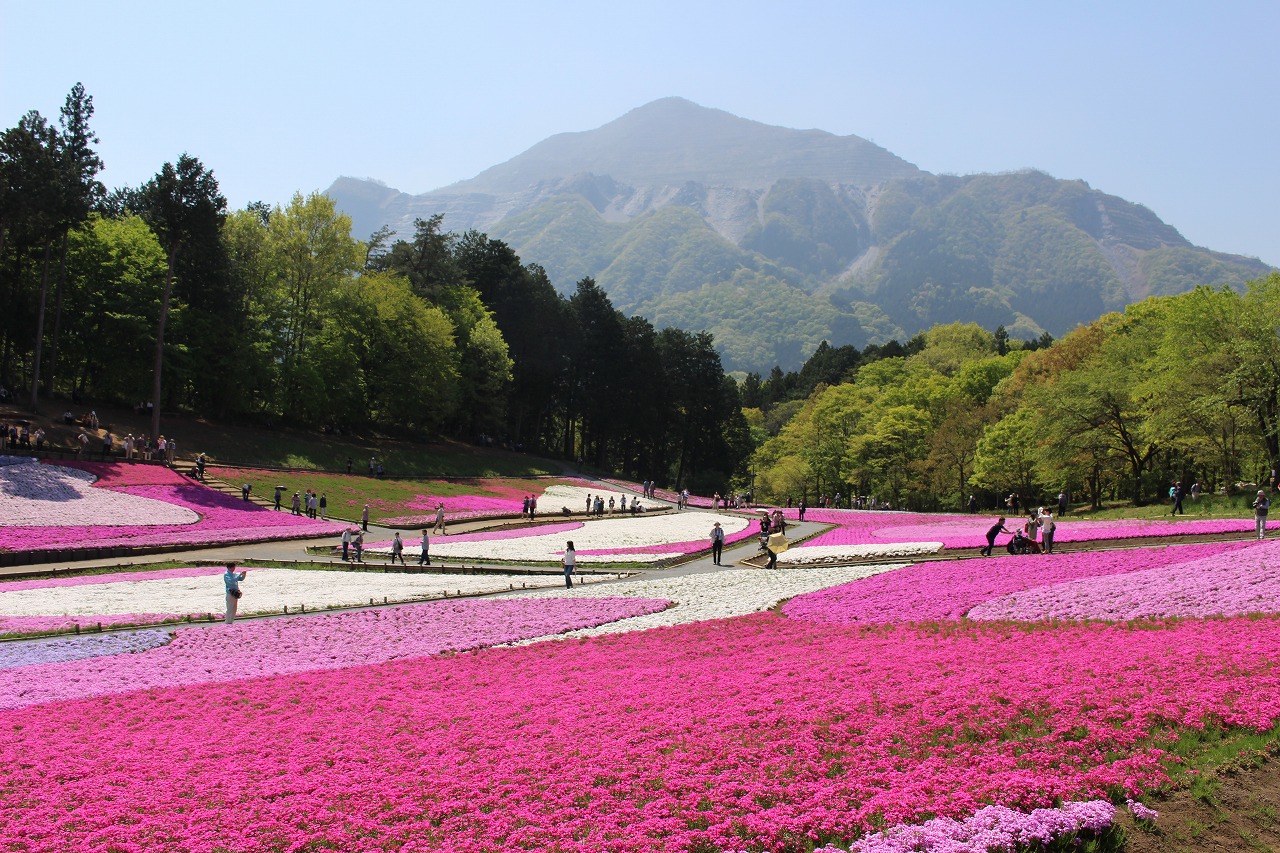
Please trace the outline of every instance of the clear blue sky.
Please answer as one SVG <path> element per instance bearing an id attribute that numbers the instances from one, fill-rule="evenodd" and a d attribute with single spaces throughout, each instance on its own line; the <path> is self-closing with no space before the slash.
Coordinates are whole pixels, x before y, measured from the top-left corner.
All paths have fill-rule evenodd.
<path id="1" fill-rule="evenodd" d="M 1273 0 L 1082 2 L 736 2 L 380 2 L 43 2 L 0 0 L 0 124 L 9 128 L 30 108 L 53 118 L 76 80 L 94 97 L 107 186 L 137 185 L 186 150 L 214 171 L 233 208 L 254 200 L 285 203 L 294 191 L 324 190 L 339 175 L 376 178 L 407 192 L 420 193 L 472 176 L 557 132 L 592 129 L 652 100 L 673 94 L 767 124 L 861 135 L 931 172 L 963 174 L 1037 168 L 1146 205 L 1195 243 L 1280 264 L 1280 64 L 1275 57 L 1280 5 Z"/>

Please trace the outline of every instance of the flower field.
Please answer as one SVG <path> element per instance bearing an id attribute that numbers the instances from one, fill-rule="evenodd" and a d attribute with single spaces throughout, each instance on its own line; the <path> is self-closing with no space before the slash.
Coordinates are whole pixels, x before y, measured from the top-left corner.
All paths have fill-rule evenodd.
<path id="1" fill-rule="evenodd" d="M 924 542 L 941 542 L 946 549 L 979 548 L 986 544 L 986 532 L 997 520 L 997 516 L 925 514 L 921 513 L 851 510 L 809 509 L 806 514 L 806 520 L 839 525 L 838 527 L 808 542 L 807 546 Z M 1128 521 L 1080 521 L 1069 519 L 1056 521 L 1055 542 L 1060 543 L 1187 535 L 1244 534 L 1254 532 L 1254 520 L 1226 518 L 1167 521 L 1132 520 Z M 1268 529 L 1280 529 L 1280 521 L 1268 521 Z M 786 510 L 787 517 L 794 519 L 798 514 L 798 510 Z M 1001 533 L 998 543 L 1007 542 L 1008 537 Z M 1021 523 L 1015 516 L 1006 526 Z"/>
<path id="2" fill-rule="evenodd" d="M 654 517 L 641 516 L 560 523 L 523 530 L 431 537 L 429 547 L 430 556 L 444 560 L 503 561 L 507 562 L 558 563 L 564 551 L 567 539 L 574 541 L 578 563 L 656 563 L 709 549 L 710 530 L 715 522 L 721 522 L 729 545 L 751 536 L 755 531 L 752 520 L 736 515 L 688 512 Z M 392 543 L 384 541 L 366 545 L 366 554 L 387 555 Z M 416 559 L 421 549 L 413 537 L 405 538 L 405 559 Z"/>
<path id="3" fill-rule="evenodd" d="M 68 578 L 13 581 L 0 584 L 0 635 L 64 629 L 73 626 L 156 624 L 180 620 L 189 615 L 202 617 L 224 613 L 224 591 L 221 566 L 129 572 Z M 564 586 L 560 575 L 495 575 L 370 573 L 350 571 L 258 568 L 248 570 L 239 614 L 248 615 L 305 609 L 315 610 L 368 604 L 371 600 L 401 602 L 463 594 L 473 595 L 544 586 Z M 596 583 L 607 577 L 583 576 L 579 583 Z"/>
<path id="4" fill-rule="evenodd" d="M 524 497 L 535 495 L 539 502 L 539 514 L 559 513 L 562 503 L 546 495 L 554 487 L 583 487 L 586 491 L 599 492 L 588 481 L 570 477 L 558 477 L 405 481 L 361 476 L 358 464 L 355 474 L 349 476 L 307 471 L 279 471 L 211 466 L 207 475 L 233 484 L 252 483 L 255 494 L 270 496 L 277 484 L 285 487 L 283 501 L 286 507 L 293 492 L 314 489 L 327 495 L 329 515 L 351 519 L 359 518 L 365 504 L 369 504 L 371 520 L 395 527 L 410 527 L 434 524 L 437 505 L 444 503 L 446 522 L 458 522 L 472 519 L 520 515 Z M 568 506 L 576 512 L 585 501 L 578 500 Z"/>
<path id="5" fill-rule="evenodd" d="M 342 530 L 340 525 L 272 512 L 190 481 L 171 469 L 156 465 L 81 462 L 47 463 L 30 462 L 0 466 L 0 551 L 180 545 L 209 545 L 335 534 Z"/>
<path id="6" fill-rule="evenodd" d="M 835 513 L 850 523 L 792 551 L 810 558 L 781 568 L 637 574 L 570 590 L 554 584 L 492 598 L 425 602 L 397 607 L 0 647 L 0 850 L 26 851 L 573 851 L 727 853 L 985 851 L 1107 833 L 1118 805 L 1164 787 L 1180 775 L 1179 737 L 1188 731 L 1270 732 L 1280 720 L 1280 542 L 1222 542 L 1026 557 L 838 567 L 829 561 L 856 554 L 920 556 L 948 538 L 887 538 L 886 515 Z M 570 537 L 582 556 L 635 557 L 704 547 L 712 521 L 735 520 L 734 536 L 751 536 L 752 519 L 692 512 L 432 538 L 433 557 L 447 548 L 536 562 L 554 561 Z M 180 611 L 196 602 L 178 591 L 188 584 L 208 609 L 222 596 L 215 568 L 0 586 L 0 611 L 19 619 L 82 599 L 88 611 L 124 610 L 129 601 Z M 250 569 L 243 607 L 264 606 L 328 583 L 334 596 L 381 595 L 381 585 L 437 577 Z M 448 575 L 446 588 L 493 578 Z M 927 516 L 909 516 L 898 528 L 929 528 Z"/>

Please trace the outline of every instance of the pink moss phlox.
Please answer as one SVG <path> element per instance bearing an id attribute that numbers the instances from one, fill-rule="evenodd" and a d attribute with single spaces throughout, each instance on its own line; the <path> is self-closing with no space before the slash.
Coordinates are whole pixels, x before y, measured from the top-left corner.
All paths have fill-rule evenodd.
<path id="1" fill-rule="evenodd" d="M 997 521 L 997 516 L 931 514 L 890 511 L 811 509 L 806 512 L 806 520 L 839 525 L 804 544 L 811 546 L 826 545 L 874 544 L 889 542 L 941 541 L 947 549 L 984 547 L 986 531 Z M 1254 528 L 1253 519 L 1199 519 L 1172 521 L 1145 520 L 1081 521 L 1069 518 L 1057 520 L 1054 540 L 1060 543 L 1145 537 L 1226 534 L 1251 532 Z M 1011 516 L 1006 526 L 1010 528 L 1021 520 L 1018 516 Z M 784 510 L 788 518 L 797 518 L 798 510 Z M 1271 521 L 1267 527 L 1280 526 L 1280 521 Z M 998 541 L 1003 542 L 1009 538 L 1001 534 Z"/>
<path id="2" fill-rule="evenodd" d="M 242 634 L 242 626 L 220 631 L 226 644 L 185 670 L 191 680 L 181 686 L 12 710 L 0 715 L 0 759 L 12 797 L 0 798 L 0 825 L 22 828 L 25 850 L 89 850 L 109 842 L 124 850 L 398 849 L 420 851 L 526 849 L 626 853 L 697 849 L 796 849 L 796 843 L 850 842 L 879 823 L 919 823 L 927 814 L 961 818 L 994 801 L 1022 810 L 1101 795 L 1109 789 L 1132 793 L 1167 782 L 1168 733 L 1212 721 L 1265 731 L 1280 717 L 1280 619 L 1180 621 L 1137 631 L 1096 622 L 1028 632 L 972 623 L 935 631 L 907 625 L 849 629 L 757 615 L 590 640 L 542 644 L 280 677 L 257 677 L 261 658 L 296 655 L 307 639 Z M 115 675 L 148 679 L 155 666 Z M 161 648 L 127 659 L 156 661 Z M 53 685 L 76 684 L 50 672 Z"/>
<path id="3" fill-rule="evenodd" d="M 664 609 L 667 601 L 633 598 L 539 599 L 535 600 L 460 600 L 302 617 L 245 621 L 229 626 L 194 627 L 179 631 L 173 643 L 144 655 L 71 662 L 0 672 L 0 708 L 15 708 L 40 703 L 139 690 L 358 666 L 501 644 L 596 625 Z"/>
<path id="4" fill-rule="evenodd" d="M 141 524 L 129 526 L 59 525 L 0 528 L 0 550 L 18 551 L 22 550 L 175 545 L 205 545 L 310 536 L 336 535 L 344 529 L 344 525 L 310 519 L 285 512 L 276 512 L 184 479 L 175 472 L 158 466 L 82 462 L 64 464 L 99 475 L 95 486 L 185 507 L 199 514 L 201 519 L 193 524 Z M 141 480 L 151 480 L 151 484 L 140 484 Z"/>
<path id="5" fill-rule="evenodd" d="M 1198 617 L 1280 611 L 1280 577 L 1274 569 L 1280 562 L 1280 541 L 1269 541 L 1212 553 L 1192 560 L 1180 554 L 1180 549 L 1170 549 L 1170 562 L 1139 569 L 1133 566 L 1124 574 L 1086 577 L 1060 581 L 1000 597 L 974 607 L 969 614 L 970 618 L 1030 620 L 1046 618 L 1130 620 L 1140 618 Z"/>
<path id="6" fill-rule="evenodd" d="M 1202 544 L 1033 556 L 922 563 L 836 587 L 798 596 L 782 608 L 787 617 L 837 624 L 872 623 L 962 618 L 986 601 L 1056 583 L 1108 575 L 1125 575 L 1175 562 L 1180 563 L 1232 554 L 1248 547 L 1248 542 Z"/>

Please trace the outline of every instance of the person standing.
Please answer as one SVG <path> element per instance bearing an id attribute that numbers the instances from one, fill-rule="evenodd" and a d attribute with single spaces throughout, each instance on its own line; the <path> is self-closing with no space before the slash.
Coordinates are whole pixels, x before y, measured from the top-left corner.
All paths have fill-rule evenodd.
<path id="1" fill-rule="evenodd" d="M 364 540 L 364 535 L 363 531 L 357 531 L 352 541 L 354 552 L 355 562 L 363 563 L 362 555 Z"/>
<path id="2" fill-rule="evenodd" d="M 229 561 L 225 566 L 225 571 L 223 575 L 226 603 L 225 624 L 229 625 L 233 623 L 236 617 L 238 609 L 238 601 L 243 596 L 238 584 L 246 579 L 246 571 L 235 572 L 235 564 Z"/>
<path id="3" fill-rule="evenodd" d="M 573 588 L 572 575 L 574 574 L 576 559 L 576 551 L 572 541 L 568 541 L 562 559 L 562 567 L 564 574 L 566 588 Z"/>
<path id="4" fill-rule="evenodd" d="M 420 566 L 424 565 L 431 566 L 429 554 L 429 532 L 425 528 L 422 532 L 420 547 L 420 554 L 418 564 Z"/>
<path id="5" fill-rule="evenodd" d="M 1065 490 L 1059 493 L 1057 501 L 1058 507 L 1058 517 L 1062 517 L 1066 515 L 1068 499 Z"/>
<path id="6" fill-rule="evenodd" d="M 710 535 L 713 560 L 713 564 L 717 566 L 721 566 L 721 561 L 724 542 L 724 531 L 719 521 L 715 522 Z"/>
<path id="7" fill-rule="evenodd" d="M 1053 553 L 1053 542 L 1056 525 L 1051 512 L 1046 508 L 1041 508 L 1040 512 L 1039 523 L 1041 534 L 1041 544 L 1043 549 L 1043 553 L 1048 554 Z"/>
<path id="8" fill-rule="evenodd" d="M 437 505 L 435 525 L 432 532 L 438 532 L 442 535 L 447 535 L 445 517 L 445 509 L 442 501 Z"/>
<path id="9" fill-rule="evenodd" d="M 349 561 L 349 550 L 352 538 L 352 530 L 349 528 L 345 528 L 341 537 L 342 555 L 342 559 L 345 563 Z"/>
<path id="10" fill-rule="evenodd" d="M 361 518 L 361 525 L 362 531 L 366 532 L 368 531 L 369 517 L 369 512 L 370 506 L 366 503 L 363 508 Z"/>
<path id="11" fill-rule="evenodd" d="M 391 554 L 390 561 L 393 565 L 398 559 L 402 566 L 406 564 L 403 558 L 403 541 L 399 531 L 395 531 L 391 548 Z"/>
<path id="12" fill-rule="evenodd" d="M 301 508 L 301 497 L 299 492 L 295 491 L 291 500 L 291 510 L 293 515 L 298 516 L 302 515 Z"/>
<path id="13" fill-rule="evenodd" d="M 996 536 L 1001 533 L 1008 534 L 1012 532 L 1005 528 L 1005 517 L 999 517 L 997 522 L 988 531 L 986 535 L 987 545 L 980 550 L 981 556 L 991 556 L 994 548 Z"/>
<path id="14" fill-rule="evenodd" d="M 977 505 L 976 496 L 971 494 L 968 499 L 967 506 L 968 512 L 971 514 L 975 513 L 977 509 Z"/>
<path id="15" fill-rule="evenodd" d="M 1265 537 L 1267 516 L 1269 509 L 1269 501 L 1264 490 L 1259 490 L 1255 500 L 1252 505 L 1255 515 L 1255 520 L 1257 539 L 1262 541 Z"/>
<path id="16" fill-rule="evenodd" d="M 245 482 L 242 486 L 242 497 L 243 501 L 248 502 L 250 498 L 251 484 Z"/>
<path id="17" fill-rule="evenodd" d="M 274 508 L 276 512 L 281 511 L 282 493 L 284 487 L 277 485 L 274 490 Z"/>
<path id="18" fill-rule="evenodd" d="M 537 509 L 537 499 L 536 495 L 531 495 L 530 498 L 529 517 L 531 521 L 534 520 Z"/>
<path id="19" fill-rule="evenodd" d="M 807 509 L 807 498 L 802 498 L 798 513 L 798 520 L 802 522 L 805 520 L 805 516 Z"/>
<path id="20" fill-rule="evenodd" d="M 521 516 L 528 516 L 529 512 L 530 496 L 526 495 L 523 499 L 522 505 L 522 509 Z"/>
<path id="21" fill-rule="evenodd" d="M 319 512 L 321 520 L 327 520 L 327 499 L 325 494 L 321 493 L 318 502 Z"/>

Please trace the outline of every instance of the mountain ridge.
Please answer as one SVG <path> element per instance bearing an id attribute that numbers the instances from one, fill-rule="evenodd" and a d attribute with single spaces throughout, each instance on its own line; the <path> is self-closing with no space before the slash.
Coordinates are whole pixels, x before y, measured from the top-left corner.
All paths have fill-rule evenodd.
<path id="1" fill-rule="evenodd" d="M 1015 336 L 1057 335 L 1147 295 L 1181 292 L 1202 283 L 1238 287 L 1271 271 L 1262 261 L 1198 248 L 1146 207 L 1094 189 L 1082 180 L 1060 180 L 1037 170 L 961 176 L 931 174 L 860 137 L 774 127 L 672 97 L 630 111 L 595 130 L 557 134 L 470 179 L 415 196 L 369 180 L 340 178 L 326 191 L 351 217 L 358 236 L 387 224 L 403 235 L 411 234 L 413 219 L 442 213 L 447 231 L 481 230 L 509 243 L 524 261 L 540 263 L 565 294 L 584 276 L 594 277 L 619 309 L 692 330 L 714 329 L 727 367 L 763 371 L 778 363 L 792 368 L 822 339 L 861 346 L 911 334 L 937 322 L 972 319 L 990 328 L 1003 324 Z M 760 294 L 752 311 L 725 308 L 725 299 Z"/>

